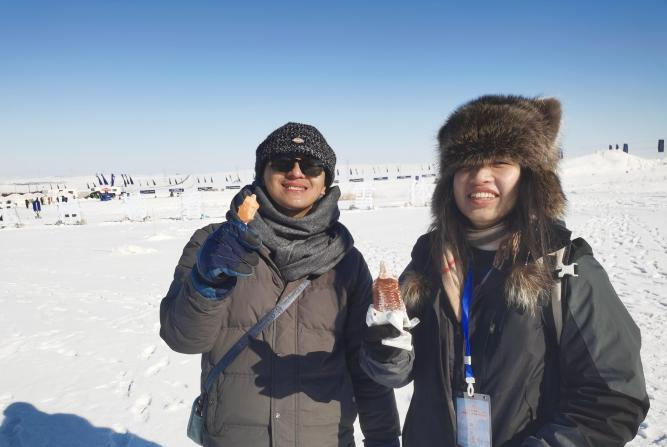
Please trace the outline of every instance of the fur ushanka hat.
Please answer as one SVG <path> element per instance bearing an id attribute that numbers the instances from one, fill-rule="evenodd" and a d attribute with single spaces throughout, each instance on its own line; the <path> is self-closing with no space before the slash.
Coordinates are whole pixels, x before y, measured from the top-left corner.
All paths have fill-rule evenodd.
<path id="1" fill-rule="evenodd" d="M 565 199 L 556 170 L 560 158 L 557 140 L 561 117 L 561 106 L 559 100 L 552 98 L 528 98 L 519 96 L 487 95 L 468 102 L 453 112 L 438 133 L 440 160 L 440 182 L 450 185 L 454 174 L 461 167 L 473 167 L 497 159 L 509 159 L 532 171 L 530 191 L 542 198 L 548 216 L 552 218 L 560 218 L 564 211 Z M 441 209 L 445 205 L 434 195 L 433 210 Z"/>

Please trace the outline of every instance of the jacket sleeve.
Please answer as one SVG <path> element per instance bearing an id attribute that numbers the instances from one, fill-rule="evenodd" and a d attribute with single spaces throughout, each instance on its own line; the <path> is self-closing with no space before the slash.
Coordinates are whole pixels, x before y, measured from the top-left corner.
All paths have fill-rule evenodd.
<path id="1" fill-rule="evenodd" d="M 400 435 L 400 422 L 393 390 L 377 383 L 370 378 L 361 368 L 359 355 L 367 309 L 372 302 L 372 279 L 366 262 L 359 252 L 358 275 L 349 292 L 346 326 L 345 325 L 346 358 L 349 372 L 351 376 L 355 398 L 358 409 L 360 426 L 366 440 L 382 441 L 394 439 Z"/>
<path id="2" fill-rule="evenodd" d="M 576 259 L 579 266 L 578 277 L 569 277 L 564 291 L 563 314 L 563 329 L 559 346 L 560 386 L 559 411 L 537 433 L 524 441 L 523 446 L 623 446 L 634 438 L 640 424 L 646 416 L 649 406 L 640 354 L 641 339 L 639 330 L 615 292 L 604 270 L 590 253 Z"/>
<path id="3" fill-rule="evenodd" d="M 220 328 L 220 310 L 226 305 L 224 300 L 212 300 L 204 296 L 193 286 L 191 274 L 196 260 L 197 251 L 209 234 L 215 230 L 216 225 L 210 225 L 195 232 L 185 247 L 175 270 L 173 280 L 166 295 L 163 299 L 160 306 L 160 335 L 170 348 L 177 352 L 189 354 L 209 352 L 219 334 Z"/>

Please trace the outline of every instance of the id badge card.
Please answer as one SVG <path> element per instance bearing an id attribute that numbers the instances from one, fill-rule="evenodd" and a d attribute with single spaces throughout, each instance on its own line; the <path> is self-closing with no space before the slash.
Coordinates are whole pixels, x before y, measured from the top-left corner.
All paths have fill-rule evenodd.
<path id="1" fill-rule="evenodd" d="M 475 393 L 473 397 L 469 397 L 464 391 L 456 397 L 457 440 L 459 447 L 491 447 L 491 407 L 490 396 L 485 394 Z"/>

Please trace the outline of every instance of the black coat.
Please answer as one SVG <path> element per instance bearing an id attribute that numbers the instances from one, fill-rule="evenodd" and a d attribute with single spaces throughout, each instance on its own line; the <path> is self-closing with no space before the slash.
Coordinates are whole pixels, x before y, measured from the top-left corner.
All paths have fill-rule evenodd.
<path id="1" fill-rule="evenodd" d="M 568 280 L 563 291 L 563 326 L 561 339 L 558 343 L 548 297 L 535 316 L 507 304 L 502 290 L 508 271 L 494 270 L 476 292 L 471 311 L 470 327 L 473 364 L 476 381 L 475 392 L 491 395 L 493 446 L 620 446 L 632 440 L 649 407 L 640 357 L 640 332 L 614 291 L 604 270 L 594 258 L 586 243 L 581 246 L 571 245 L 571 259 L 577 259 L 579 276 Z M 387 363 L 380 363 L 364 352 L 361 365 L 377 382 L 396 387 L 414 381 L 414 392 L 403 430 L 403 447 L 456 446 L 455 393 L 465 389 L 463 369 L 463 339 L 461 330 L 442 287 L 440 273 L 434 269 L 429 256 L 429 239 L 427 234 L 418 240 L 412 252 L 412 260 L 404 273 L 418 273 L 424 276 L 430 289 L 418 313 L 421 322 L 413 331 L 414 354 L 406 352 Z M 569 232 L 563 232 L 565 238 L 555 250 L 569 243 Z"/>

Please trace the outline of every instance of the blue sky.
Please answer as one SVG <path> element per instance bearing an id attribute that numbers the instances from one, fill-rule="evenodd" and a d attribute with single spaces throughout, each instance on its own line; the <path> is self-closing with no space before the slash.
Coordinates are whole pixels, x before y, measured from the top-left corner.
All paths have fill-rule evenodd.
<path id="1" fill-rule="evenodd" d="M 667 138 L 667 0 L 625 1 L 518 1 L 304 2 L 147 1 L 0 1 L 0 177 L 91 174 L 95 172 L 174 173 L 221 171 L 252 167 L 256 145 L 271 131 L 289 120 L 316 124 L 336 151 L 341 163 L 429 162 L 435 160 L 435 134 L 453 108 L 476 96 L 491 93 L 556 96 L 564 106 L 562 144 L 567 156 L 580 155 L 615 144 L 629 143 L 631 152 L 654 157 L 658 138 Z"/>

